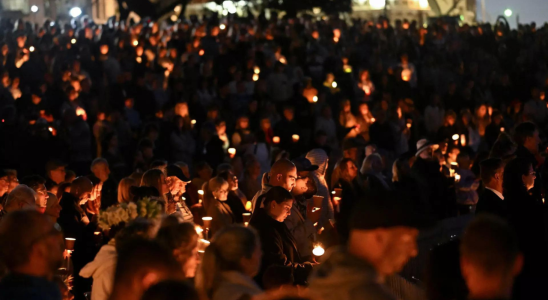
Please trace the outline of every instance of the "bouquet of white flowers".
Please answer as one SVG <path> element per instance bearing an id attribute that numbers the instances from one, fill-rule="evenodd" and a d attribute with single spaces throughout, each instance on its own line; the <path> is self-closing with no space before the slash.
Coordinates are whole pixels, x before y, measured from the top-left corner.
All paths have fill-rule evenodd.
<path id="1" fill-rule="evenodd" d="M 143 198 L 136 203 L 122 203 L 115 206 L 111 206 L 106 210 L 99 212 L 98 224 L 101 229 L 106 230 L 111 229 L 109 228 L 123 224 L 127 224 L 138 217 L 141 217 L 149 219 L 154 219 L 161 213 L 162 209 L 160 204 L 155 200 L 148 198 Z"/>

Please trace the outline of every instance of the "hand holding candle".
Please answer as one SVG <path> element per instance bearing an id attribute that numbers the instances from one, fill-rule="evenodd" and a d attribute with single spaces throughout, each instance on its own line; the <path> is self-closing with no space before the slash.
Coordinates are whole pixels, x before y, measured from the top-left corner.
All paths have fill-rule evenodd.
<path id="1" fill-rule="evenodd" d="M 244 225 L 245 226 L 247 227 L 249 224 L 249 222 L 251 218 L 251 213 L 244 213 L 242 214 Z"/>
<path id="2" fill-rule="evenodd" d="M 231 159 L 235 157 L 236 151 L 236 149 L 234 148 L 229 148 L 228 151 L 229 155 Z"/>

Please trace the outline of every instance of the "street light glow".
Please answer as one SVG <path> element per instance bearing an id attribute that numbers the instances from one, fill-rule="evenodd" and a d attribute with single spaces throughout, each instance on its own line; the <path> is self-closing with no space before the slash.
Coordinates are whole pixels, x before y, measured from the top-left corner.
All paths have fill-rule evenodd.
<path id="1" fill-rule="evenodd" d="M 82 13 L 82 12 L 81 8 L 77 7 L 74 7 L 70 9 L 69 14 L 74 18 L 75 18 L 79 17 Z"/>
<path id="2" fill-rule="evenodd" d="M 39 9 L 37 5 L 32 5 L 30 9 L 31 11 L 31 12 L 35 13 L 38 12 Z"/>
<path id="3" fill-rule="evenodd" d="M 513 11 L 511 9 L 507 9 L 504 11 L 504 15 L 507 17 L 511 17 L 513 15 Z"/>

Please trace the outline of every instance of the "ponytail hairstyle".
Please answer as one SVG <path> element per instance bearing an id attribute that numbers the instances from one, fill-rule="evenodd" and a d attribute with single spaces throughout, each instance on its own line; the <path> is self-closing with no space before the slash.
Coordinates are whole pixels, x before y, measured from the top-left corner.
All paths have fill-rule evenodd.
<path id="1" fill-rule="evenodd" d="M 243 272 L 240 264 L 241 258 L 251 258 L 257 247 L 260 247 L 259 237 L 254 229 L 237 225 L 233 225 L 224 228 L 217 232 L 211 241 L 211 244 L 206 248 L 200 268 L 196 277 L 196 286 L 201 296 L 211 300 L 220 283 L 222 272 L 231 271 Z"/>
<path id="2" fill-rule="evenodd" d="M 215 197 L 214 197 L 212 192 L 215 191 L 219 190 L 224 184 L 228 184 L 228 182 L 221 177 L 217 176 L 212 178 L 208 181 L 204 183 L 203 188 L 204 194 L 203 201 L 203 205 L 206 210 L 207 211 L 212 203 L 214 203 Z"/>

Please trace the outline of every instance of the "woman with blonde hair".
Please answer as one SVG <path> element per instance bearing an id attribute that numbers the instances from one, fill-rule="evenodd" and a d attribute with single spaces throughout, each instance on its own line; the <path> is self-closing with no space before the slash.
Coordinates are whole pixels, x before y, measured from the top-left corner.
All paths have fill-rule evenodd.
<path id="1" fill-rule="evenodd" d="M 160 195 L 161 201 L 164 206 L 166 213 L 170 214 L 176 211 L 176 203 L 172 201 L 167 201 L 170 199 L 168 194 L 169 190 L 167 185 L 165 173 L 158 169 L 151 169 L 143 174 L 142 180 L 140 186 L 143 187 L 152 187 L 156 189 Z"/>
<path id="2" fill-rule="evenodd" d="M 262 255 L 260 240 L 255 230 L 246 227 L 238 226 L 229 226 L 219 231 L 213 238 L 210 244 L 205 251 L 199 271 L 196 280 L 196 285 L 199 292 L 204 299 L 215 300 L 229 300 L 248 299 L 254 296 L 262 294 L 263 292 L 253 279 L 258 273 L 260 268 Z"/>
<path id="3" fill-rule="evenodd" d="M 118 203 L 128 203 L 132 201 L 133 200 L 133 196 L 130 191 L 132 186 L 137 186 L 137 183 L 133 178 L 127 177 L 121 180 L 118 186 Z"/>
<path id="4" fill-rule="evenodd" d="M 210 232 L 212 234 L 229 225 L 236 223 L 236 219 L 232 210 L 227 202 L 229 189 L 229 182 L 218 176 L 209 180 L 204 186 L 204 204 L 208 216 L 212 217 Z M 206 204 L 206 197 L 208 202 Z"/>

